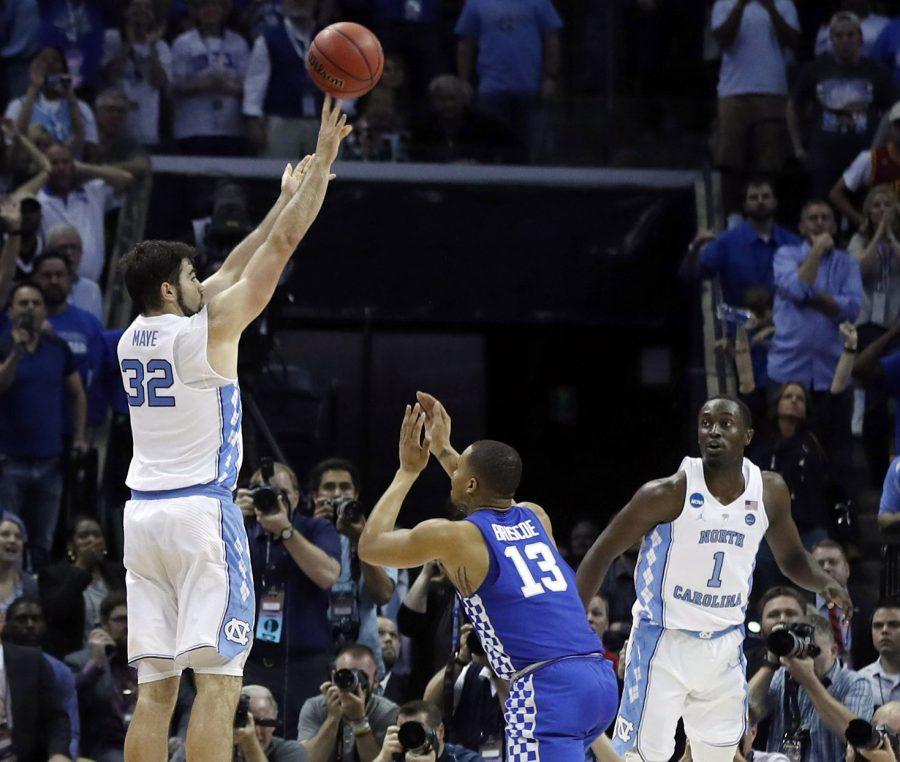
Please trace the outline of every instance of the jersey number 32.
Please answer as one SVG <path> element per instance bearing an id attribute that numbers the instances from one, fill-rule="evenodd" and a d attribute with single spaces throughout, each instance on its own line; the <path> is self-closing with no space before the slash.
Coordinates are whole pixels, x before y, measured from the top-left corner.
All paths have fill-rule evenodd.
<path id="1" fill-rule="evenodd" d="M 151 407 L 172 407 L 176 404 L 174 396 L 159 393 L 173 386 L 173 370 L 170 362 L 162 359 L 154 359 L 147 362 L 146 369 L 141 361 L 134 359 L 123 359 L 121 363 L 121 370 L 126 376 L 128 388 L 128 404 L 133 407 L 139 407 L 146 404 Z"/>
<path id="2" fill-rule="evenodd" d="M 503 555 L 511 559 L 522 581 L 521 591 L 524 597 L 528 598 L 545 593 L 548 590 L 555 592 L 567 591 L 568 585 L 550 549 L 545 542 L 535 542 L 524 546 L 524 557 L 517 546 L 507 546 Z M 525 557 L 532 561 L 537 561 L 537 568 L 546 575 L 536 580 Z"/>

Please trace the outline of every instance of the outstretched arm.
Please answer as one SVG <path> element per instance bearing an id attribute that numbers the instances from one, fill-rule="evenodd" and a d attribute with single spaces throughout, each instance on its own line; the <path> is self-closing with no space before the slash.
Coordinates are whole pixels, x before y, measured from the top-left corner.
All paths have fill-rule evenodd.
<path id="1" fill-rule="evenodd" d="M 300 187 L 278 216 L 264 242 L 253 254 L 237 282 L 209 301 L 210 339 L 214 342 L 237 339 L 241 333 L 265 308 L 271 299 L 285 266 L 320 211 L 329 181 L 331 165 L 336 158 L 341 141 L 350 133 L 351 128 L 346 125 L 346 115 L 341 114 L 339 101 L 332 106 L 331 97 L 326 97 L 316 151 L 307 164 Z"/>
<path id="2" fill-rule="evenodd" d="M 583 604 L 587 606 L 600 587 L 612 561 L 638 542 L 657 524 L 669 522 L 677 517 L 682 509 L 686 487 L 684 475 L 680 473 L 671 477 L 646 483 L 637 492 L 631 500 L 612 520 L 584 557 L 576 573 L 578 590 Z"/>
<path id="3" fill-rule="evenodd" d="M 282 176 L 280 195 L 261 223 L 240 242 L 233 249 L 217 272 L 206 279 L 203 283 L 205 299 L 209 300 L 236 283 L 241 277 L 246 266 L 255 252 L 261 247 L 272 230 L 277 219 L 288 203 L 298 191 L 306 168 L 311 157 L 307 157 L 295 166 L 287 165 Z"/>
<path id="4" fill-rule="evenodd" d="M 769 544 L 780 569 L 792 582 L 805 589 L 822 595 L 829 603 L 840 607 L 847 619 L 852 613 L 852 603 L 846 589 L 823 571 L 815 560 L 803 547 L 798 531 L 791 515 L 791 502 L 789 490 L 782 477 L 774 472 L 763 472 L 764 502 L 769 522 L 765 537 Z"/>

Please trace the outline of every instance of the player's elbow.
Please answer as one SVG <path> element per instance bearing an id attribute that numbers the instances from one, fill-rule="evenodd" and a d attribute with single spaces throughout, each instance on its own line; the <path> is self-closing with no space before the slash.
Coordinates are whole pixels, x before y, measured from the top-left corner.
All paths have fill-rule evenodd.
<path id="1" fill-rule="evenodd" d="M 377 549 L 377 538 L 370 533 L 367 526 L 363 531 L 358 542 L 357 553 L 359 559 L 364 562 L 371 564 L 378 564 Z"/>

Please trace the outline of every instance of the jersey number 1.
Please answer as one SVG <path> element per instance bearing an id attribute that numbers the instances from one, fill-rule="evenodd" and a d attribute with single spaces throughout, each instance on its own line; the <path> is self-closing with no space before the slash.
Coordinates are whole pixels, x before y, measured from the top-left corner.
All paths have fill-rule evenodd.
<path id="1" fill-rule="evenodd" d="M 505 550 L 505 556 L 511 559 L 523 583 L 521 590 L 524 597 L 528 598 L 545 593 L 545 587 L 551 591 L 558 592 L 567 590 L 567 582 L 555 560 L 551 549 L 543 542 L 528 543 L 524 548 L 524 554 L 529 559 L 538 561 L 537 565 L 541 572 L 545 572 L 550 576 L 542 576 L 539 581 L 535 579 L 526 561 L 518 547 L 509 545 Z"/>
<path id="2" fill-rule="evenodd" d="M 712 577 L 707 582 L 707 586 L 711 588 L 718 588 L 722 586 L 721 574 L 725 556 L 725 551 L 719 551 L 714 554 L 714 565 Z"/>
<path id="3" fill-rule="evenodd" d="M 148 377 L 145 390 L 145 369 L 143 363 L 135 359 L 126 359 L 121 361 L 121 369 L 124 374 L 134 373 L 127 380 L 129 389 L 128 398 L 128 404 L 136 408 L 146 404 L 151 407 L 170 407 L 175 406 L 175 398 L 168 395 L 159 394 L 159 390 L 170 388 L 173 384 L 173 372 L 171 364 L 167 360 L 157 359 L 150 360 L 145 367 Z"/>

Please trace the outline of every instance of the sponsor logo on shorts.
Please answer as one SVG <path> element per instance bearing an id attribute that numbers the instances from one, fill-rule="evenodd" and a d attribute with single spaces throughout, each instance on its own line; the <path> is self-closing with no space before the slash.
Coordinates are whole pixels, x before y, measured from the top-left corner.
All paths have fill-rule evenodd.
<path id="1" fill-rule="evenodd" d="M 224 633 L 227 640 L 243 646 L 248 644 L 249 640 L 249 636 L 251 629 L 250 625 L 246 622 L 233 617 L 231 620 L 224 625 Z"/>
<path id="2" fill-rule="evenodd" d="M 744 516 L 745 523 L 749 526 L 754 525 L 756 521 L 756 517 L 753 513 L 749 513 Z"/>
<path id="3" fill-rule="evenodd" d="M 701 508 L 704 504 L 705 500 L 703 495 L 699 493 L 693 493 L 690 497 L 690 505 L 695 508 Z"/>
<path id="4" fill-rule="evenodd" d="M 634 731 L 634 724 L 623 717 L 619 716 L 616 721 L 615 728 L 615 736 L 625 742 L 630 742 Z"/>

